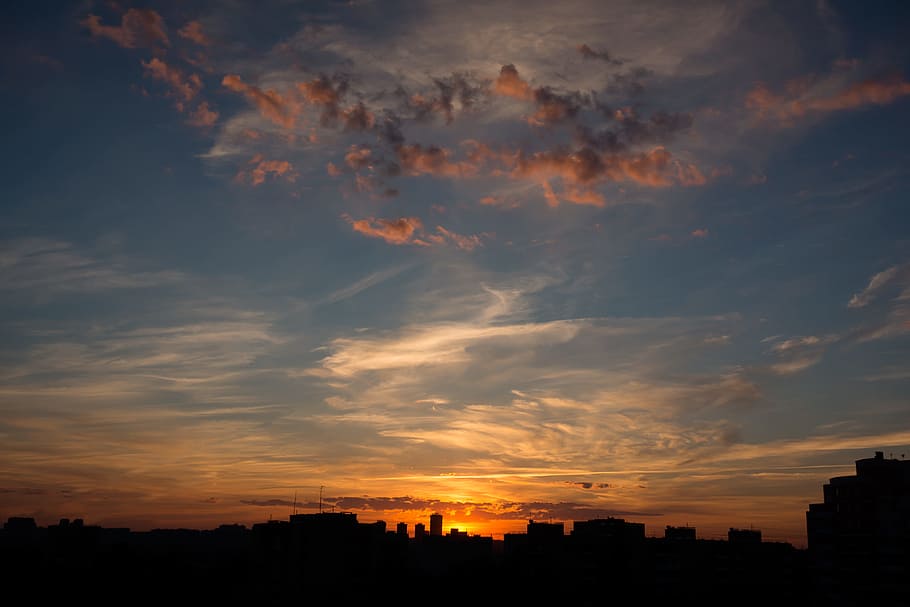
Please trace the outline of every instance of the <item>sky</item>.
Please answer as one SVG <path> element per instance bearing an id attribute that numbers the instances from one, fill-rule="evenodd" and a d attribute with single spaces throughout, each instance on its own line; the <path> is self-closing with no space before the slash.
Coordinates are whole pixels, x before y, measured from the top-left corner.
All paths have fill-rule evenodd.
<path id="1" fill-rule="evenodd" d="M 910 145 L 910 5 L 902 2 L 403 1 L 174 2 L 29 2 L 7 7 L 2 29 L 0 231 L 0 517 L 33 515 L 42 526 L 67 516 L 106 526 L 212 528 L 223 523 L 255 523 L 318 510 L 351 511 L 362 521 L 425 523 L 439 511 L 446 527 L 496 537 L 525 530 L 528 520 L 570 522 L 612 516 L 645 524 L 647 535 L 661 536 L 666 525 L 694 525 L 700 538 L 723 538 L 730 527 L 757 527 L 767 539 L 805 546 L 805 512 L 831 477 L 853 473 L 856 458 L 910 455 Z"/>

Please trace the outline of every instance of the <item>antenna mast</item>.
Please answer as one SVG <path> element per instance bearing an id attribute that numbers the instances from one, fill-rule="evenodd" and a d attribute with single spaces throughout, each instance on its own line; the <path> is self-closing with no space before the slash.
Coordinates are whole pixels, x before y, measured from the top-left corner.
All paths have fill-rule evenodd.
<path id="1" fill-rule="evenodd" d="M 322 501 L 322 497 L 323 487 L 321 484 L 320 488 L 319 501 L 319 510 L 320 514 L 321 514 L 323 510 Z"/>
<path id="2" fill-rule="evenodd" d="M 296 515 L 297 513 L 297 490 L 295 490 L 293 506 L 293 514 Z"/>

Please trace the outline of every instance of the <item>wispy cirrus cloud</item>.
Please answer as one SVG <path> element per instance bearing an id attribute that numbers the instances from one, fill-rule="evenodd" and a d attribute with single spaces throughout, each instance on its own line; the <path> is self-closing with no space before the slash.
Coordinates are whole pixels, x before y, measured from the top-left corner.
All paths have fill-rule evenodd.
<path id="1" fill-rule="evenodd" d="M 10 240 L 0 244 L 0 290 L 52 294 L 60 294 L 68 292 L 84 292 L 151 287 L 176 283 L 183 280 L 185 276 L 181 272 L 170 270 L 142 270 L 121 261 L 104 260 L 67 242 L 41 238 Z"/>
<path id="2" fill-rule="evenodd" d="M 873 303 L 881 299 L 890 291 L 894 296 L 883 304 L 875 306 L 875 310 L 866 321 L 857 326 L 851 333 L 852 338 L 859 342 L 867 342 L 882 339 L 893 338 L 910 333 L 910 264 L 904 263 L 892 266 L 874 274 L 864 289 L 852 295 L 847 305 L 849 309 L 861 311 L 868 307 L 873 307 Z"/>
<path id="3" fill-rule="evenodd" d="M 862 308 L 868 305 L 879 296 L 889 286 L 896 284 L 906 287 L 909 280 L 910 282 L 910 264 L 892 266 L 873 275 L 870 279 L 868 284 L 863 290 L 852 295 L 847 305 L 848 308 L 855 309 Z"/>
<path id="4" fill-rule="evenodd" d="M 746 95 L 745 104 L 760 119 L 770 119 L 786 126 L 811 114 L 822 114 L 856 109 L 871 105 L 888 105 L 910 94 L 910 84 L 900 75 L 879 78 L 873 77 L 851 82 L 845 81 L 842 73 L 836 72 L 821 78 L 807 78 L 790 81 L 784 93 L 775 93 L 767 85 L 759 83 Z"/>

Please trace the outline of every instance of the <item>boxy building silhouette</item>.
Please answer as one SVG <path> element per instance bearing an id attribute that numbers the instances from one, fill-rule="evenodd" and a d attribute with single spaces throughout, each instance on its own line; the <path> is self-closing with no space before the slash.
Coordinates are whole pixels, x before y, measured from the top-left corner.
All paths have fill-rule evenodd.
<path id="1" fill-rule="evenodd" d="M 874 457 L 855 461 L 856 475 L 833 477 L 823 488 L 823 502 L 810 504 L 806 516 L 809 559 L 816 595 L 824 604 L 897 606 L 910 604 L 910 484 L 910 460 L 886 459 L 883 452 L 877 450 Z"/>

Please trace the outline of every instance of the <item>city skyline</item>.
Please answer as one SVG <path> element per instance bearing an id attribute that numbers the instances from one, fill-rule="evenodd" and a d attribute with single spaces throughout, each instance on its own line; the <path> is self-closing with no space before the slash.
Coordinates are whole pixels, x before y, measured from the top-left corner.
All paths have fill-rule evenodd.
<path id="1" fill-rule="evenodd" d="M 695 526 L 700 538 L 725 538 L 729 528 L 759 528 L 764 539 L 806 547 L 806 509 L 830 478 L 852 473 L 854 461 L 880 451 L 890 460 L 910 456 L 910 225 L 906 202 L 910 189 L 910 50 L 904 40 L 910 9 L 905 3 L 795 2 L 520 1 L 116 2 L 89 1 L 16 5 L 5 26 L 2 91 L 5 140 L 0 199 L 0 519 L 23 515 L 47 524 L 65 517 L 107 527 L 199 529 L 226 522 L 249 525 L 297 511 L 349 510 L 365 521 L 425 523 L 438 511 L 447 527 L 498 538 L 538 522 L 619 518 L 642 523 L 651 537 L 668 526 Z"/>

